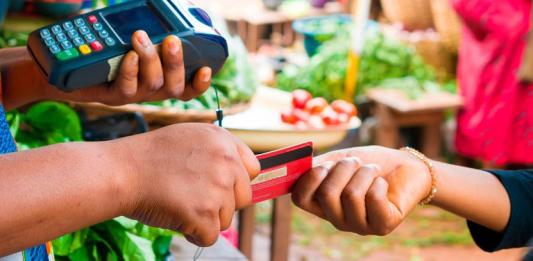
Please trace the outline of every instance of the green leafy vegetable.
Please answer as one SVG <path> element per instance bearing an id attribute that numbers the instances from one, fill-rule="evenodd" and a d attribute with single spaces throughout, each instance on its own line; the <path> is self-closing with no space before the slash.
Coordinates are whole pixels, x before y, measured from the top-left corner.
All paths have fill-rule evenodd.
<path id="1" fill-rule="evenodd" d="M 350 44 L 350 39 L 347 29 L 338 33 L 335 38 L 323 44 L 306 66 L 300 67 L 289 65 L 278 75 L 277 84 L 280 89 L 291 91 L 297 89 L 305 89 L 309 91 L 315 96 L 323 97 L 330 101 L 336 99 L 342 98 L 344 94 L 344 89 Z M 407 77 L 411 77 L 421 83 L 435 81 L 435 74 L 421 59 L 414 50 L 393 39 L 389 38 L 378 32 L 370 31 L 367 35 L 360 61 L 357 88 L 357 95 L 363 95 L 368 88 L 376 87 L 386 80 Z"/>

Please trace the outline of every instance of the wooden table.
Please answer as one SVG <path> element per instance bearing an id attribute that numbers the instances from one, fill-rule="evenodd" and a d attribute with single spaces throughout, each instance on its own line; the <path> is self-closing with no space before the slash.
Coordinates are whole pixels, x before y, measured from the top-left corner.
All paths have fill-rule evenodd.
<path id="1" fill-rule="evenodd" d="M 416 100 L 409 100 L 402 91 L 387 89 L 370 89 L 366 96 L 375 103 L 375 115 L 378 121 L 376 137 L 376 144 L 393 148 L 401 147 L 399 130 L 403 127 L 422 127 L 421 148 L 421 152 L 431 158 L 439 158 L 442 146 L 442 136 L 441 126 L 445 119 L 444 114 L 446 110 L 454 110 L 462 107 L 462 100 L 459 96 L 443 92 L 429 93 Z"/>
<path id="2" fill-rule="evenodd" d="M 249 51 L 254 52 L 260 47 L 262 34 L 270 25 L 272 28 L 272 34 L 270 38 L 275 45 L 291 46 L 295 39 L 295 35 L 292 29 L 292 22 L 296 19 L 305 17 L 326 15 L 331 14 L 340 13 L 346 10 L 346 6 L 332 2 L 322 9 L 311 8 L 304 14 L 295 17 L 281 11 L 274 11 L 266 9 L 261 0 L 248 0 L 244 1 L 236 0 L 219 0 L 215 1 L 207 0 L 195 0 L 198 4 L 206 8 L 215 14 L 225 19 L 233 30 L 237 32 L 245 43 Z"/>

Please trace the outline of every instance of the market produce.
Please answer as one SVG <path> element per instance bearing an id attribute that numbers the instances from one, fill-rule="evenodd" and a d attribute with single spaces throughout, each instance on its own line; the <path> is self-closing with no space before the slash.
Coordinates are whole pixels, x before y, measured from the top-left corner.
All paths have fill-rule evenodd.
<path id="1" fill-rule="evenodd" d="M 349 123 L 351 119 L 357 115 L 357 108 L 352 104 L 342 100 L 336 100 L 330 105 L 323 97 L 312 98 L 308 92 L 304 90 L 296 90 L 292 92 L 292 108 L 281 111 L 281 121 L 287 124 L 293 125 L 298 129 L 323 129 Z"/>
<path id="2" fill-rule="evenodd" d="M 174 232 L 150 227 L 129 219 L 121 217 L 61 237 L 53 241 L 54 251 L 57 260 L 163 260 L 168 251 Z M 75 111 L 65 104 L 56 102 L 41 102 L 30 107 L 24 112 L 13 111 L 8 113 L 6 118 L 10 126 L 11 132 L 17 142 L 19 150 L 25 150 L 63 142 L 82 141 L 82 131 L 80 119 Z"/>
<path id="3" fill-rule="evenodd" d="M 292 94 L 292 103 L 295 108 L 304 109 L 308 101 L 312 99 L 312 95 L 307 91 L 303 90 L 295 90 Z"/>
<path id="4" fill-rule="evenodd" d="M 27 44 L 28 34 L 29 33 L 14 32 L 3 30 L 5 31 L 0 31 L 0 48 L 11 47 L 25 46 Z"/>
<path id="5" fill-rule="evenodd" d="M 344 32 L 339 32 L 335 38 L 323 44 L 315 55 L 311 57 L 308 64 L 302 67 L 288 64 L 278 76 L 277 85 L 280 89 L 290 91 L 297 89 L 305 89 L 315 96 L 323 97 L 330 101 L 342 98 L 344 94 L 344 86 L 348 61 L 348 54 L 350 42 L 349 33 L 345 29 Z M 406 46 L 395 40 L 385 36 L 381 32 L 369 31 L 366 37 L 365 46 L 361 55 L 357 88 L 357 95 L 363 95 L 368 88 L 379 86 L 384 80 L 400 78 L 409 76 L 420 82 L 431 81 L 435 80 L 434 72 L 426 65 L 413 49 Z"/>

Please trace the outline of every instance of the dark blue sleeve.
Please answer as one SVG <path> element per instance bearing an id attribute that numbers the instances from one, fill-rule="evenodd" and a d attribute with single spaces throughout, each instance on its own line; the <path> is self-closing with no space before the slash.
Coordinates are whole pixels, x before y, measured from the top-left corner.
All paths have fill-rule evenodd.
<path id="1" fill-rule="evenodd" d="M 485 251 L 491 252 L 503 249 L 526 246 L 531 238 L 533 238 L 533 169 L 530 170 L 506 171 L 489 171 L 499 179 L 507 191 L 510 199 L 511 207 L 510 218 L 506 228 L 503 232 L 499 233 L 470 221 L 467 222 L 472 236 L 477 245 Z"/>

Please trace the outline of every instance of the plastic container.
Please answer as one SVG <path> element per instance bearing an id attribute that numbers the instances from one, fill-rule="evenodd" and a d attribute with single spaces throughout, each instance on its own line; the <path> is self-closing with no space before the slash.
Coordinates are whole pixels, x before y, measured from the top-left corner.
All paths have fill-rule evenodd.
<path id="1" fill-rule="evenodd" d="M 327 16 L 313 17 L 296 20 L 293 24 L 293 29 L 304 36 L 304 44 L 306 51 L 309 56 L 313 56 L 317 50 L 324 42 L 329 40 L 335 36 L 341 26 L 351 23 L 351 17 L 346 15 L 333 15 L 331 16 Z"/>
<path id="2" fill-rule="evenodd" d="M 9 6 L 9 2 L 5 0 L 1 0 L 3 1 L 0 1 L 0 27 L 2 27 L 5 17 L 8 11 Z"/>

